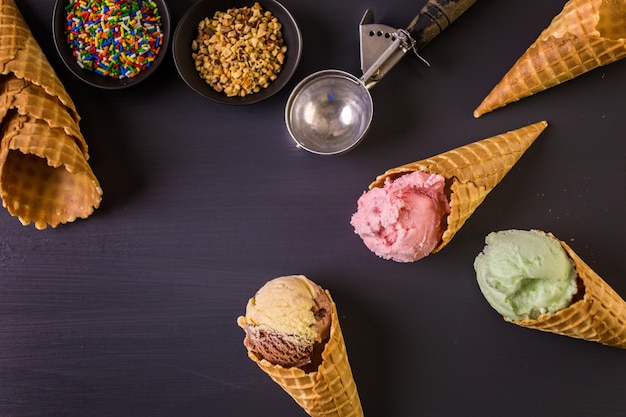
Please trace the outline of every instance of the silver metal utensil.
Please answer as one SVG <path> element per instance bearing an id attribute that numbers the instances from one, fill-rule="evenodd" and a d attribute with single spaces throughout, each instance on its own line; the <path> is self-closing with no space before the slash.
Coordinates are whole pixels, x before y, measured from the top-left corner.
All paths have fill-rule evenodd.
<path id="1" fill-rule="evenodd" d="M 294 89 L 288 99 L 285 111 L 285 119 L 288 131 L 298 147 L 319 155 L 333 155 L 345 153 L 359 144 L 367 133 L 373 117 L 373 101 L 369 90 L 393 68 L 405 54 L 411 51 L 425 63 L 429 64 L 417 52 L 427 44 L 472 5 L 477 0 L 429 0 L 406 29 L 396 29 L 389 26 L 374 23 L 374 18 L 372 10 L 366 11 L 359 25 L 361 66 L 363 74 L 360 78 L 341 70 L 325 70 L 314 73 L 302 80 Z"/>

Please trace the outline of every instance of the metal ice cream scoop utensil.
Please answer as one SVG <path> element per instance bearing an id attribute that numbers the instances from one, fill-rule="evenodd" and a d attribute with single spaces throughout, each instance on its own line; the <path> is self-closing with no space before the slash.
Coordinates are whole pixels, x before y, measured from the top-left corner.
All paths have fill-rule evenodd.
<path id="1" fill-rule="evenodd" d="M 288 131 L 298 147 L 319 155 L 332 155 L 344 153 L 352 149 L 361 142 L 370 126 L 373 115 L 373 101 L 369 90 L 393 68 L 407 52 L 412 52 L 421 60 L 428 64 L 417 52 L 446 28 L 473 4 L 477 0 L 429 0 L 405 30 L 375 23 L 372 10 L 366 11 L 359 25 L 361 66 L 363 74 L 360 78 L 344 71 L 332 69 L 316 72 L 303 79 L 294 89 L 288 99 L 285 111 L 285 119 Z"/>

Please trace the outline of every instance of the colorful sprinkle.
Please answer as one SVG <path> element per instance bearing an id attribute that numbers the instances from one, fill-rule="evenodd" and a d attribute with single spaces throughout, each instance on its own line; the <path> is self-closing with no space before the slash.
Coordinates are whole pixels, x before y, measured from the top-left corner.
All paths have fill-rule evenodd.
<path id="1" fill-rule="evenodd" d="M 162 43 L 161 18 L 157 6 L 153 0 L 71 0 L 66 8 L 67 18 L 66 32 L 67 40 L 80 67 L 104 76 L 115 78 L 132 78 L 150 66 L 157 57 Z"/>

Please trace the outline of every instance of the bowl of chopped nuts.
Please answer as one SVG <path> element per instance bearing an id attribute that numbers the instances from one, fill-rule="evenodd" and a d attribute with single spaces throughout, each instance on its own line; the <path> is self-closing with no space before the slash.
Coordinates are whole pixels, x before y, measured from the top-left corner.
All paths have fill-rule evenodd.
<path id="1" fill-rule="evenodd" d="M 89 2 L 74 0 L 57 0 L 53 10 L 52 29 L 55 47 L 66 67 L 79 79 L 92 86 L 109 90 L 125 88 L 138 84 L 153 74 L 165 59 L 170 37 L 170 14 L 165 0 L 110 2 Z"/>
<path id="2" fill-rule="evenodd" d="M 216 102 L 235 105 L 253 104 L 271 97 L 283 88 L 293 75 L 300 61 L 302 46 L 302 38 L 298 25 L 289 11 L 281 4 L 274 0 L 201 0 L 190 8 L 179 21 L 173 37 L 172 48 L 175 65 L 180 76 L 189 87 L 202 96 Z"/>

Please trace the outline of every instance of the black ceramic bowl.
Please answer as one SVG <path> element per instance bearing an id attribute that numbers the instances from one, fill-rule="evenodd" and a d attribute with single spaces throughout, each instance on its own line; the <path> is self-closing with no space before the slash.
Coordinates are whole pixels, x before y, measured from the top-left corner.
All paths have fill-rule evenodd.
<path id="1" fill-rule="evenodd" d="M 283 66 L 276 79 L 271 82 L 268 87 L 256 93 L 252 93 L 244 96 L 229 97 L 225 93 L 216 91 L 203 79 L 195 68 L 192 56 L 192 41 L 197 37 L 197 29 L 200 22 L 207 17 L 212 18 L 217 11 L 225 11 L 231 8 L 251 7 L 256 0 L 201 0 L 189 9 L 178 23 L 173 37 L 172 48 L 176 68 L 184 82 L 197 93 L 206 98 L 219 103 L 237 105 L 253 104 L 273 96 L 284 87 L 293 75 L 299 63 L 302 49 L 302 37 L 298 26 L 294 18 L 284 6 L 275 0 L 257 0 L 263 9 L 270 12 L 280 21 L 282 28 L 283 41 L 287 49 Z"/>
<path id="2" fill-rule="evenodd" d="M 53 12 L 53 20 L 52 29 L 55 46 L 63 62 L 72 73 L 81 80 L 90 85 L 105 89 L 119 89 L 129 87 L 137 84 L 143 81 L 156 71 L 159 66 L 166 57 L 171 33 L 171 19 L 168 7 L 164 0 L 153 0 L 157 6 L 161 19 L 161 30 L 163 34 L 163 38 L 158 55 L 148 68 L 142 70 L 136 75 L 132 77 L 117 78 L 108 76 L 101 75 L 93 71 L 81 68 L 72 53 L 71 47 L 67 41 L 66 28 L 67 15 L 65 7 L 69 4 L 69 0 L 57 0 Z"/>

